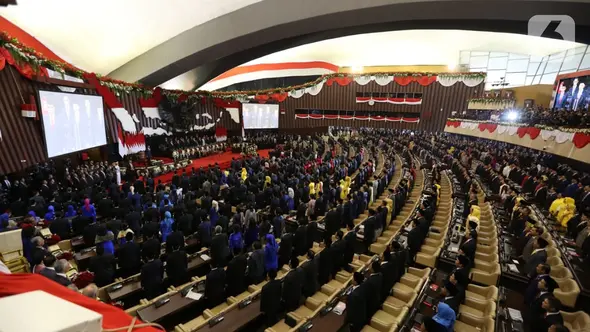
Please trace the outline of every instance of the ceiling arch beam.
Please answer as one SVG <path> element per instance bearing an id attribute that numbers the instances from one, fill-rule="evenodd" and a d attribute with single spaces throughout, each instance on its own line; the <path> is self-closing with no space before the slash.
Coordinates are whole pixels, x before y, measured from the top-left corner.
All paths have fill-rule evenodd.
<path id="1" fill-rule="evenodd" d="M 435 28 L 480 30 L 505 32 L 526 33 L 528 18 L 540 14 L 553 14 L 570 15 L 576 22 L 576 38 L 578 42 L 590 43 L 590 2 L 586 0 L 546 0 L 538 1 L 517 0 L 503 1 L 487 0 L 483 1 L 469 0 L 375 0 L 371 1 L 339 0 L 337 7 L 332 0 L 300 0 L 296 1 L 266 0 L 233 12 L 186 31 L 148 51 L 115 70 L 108 76 L 128 81 L 141 81 L 147 85 L 156 86 L 189 71 L 193 71 L 194 86 L 198 86 L 229 69 L 248 61 L 270 53 L 316 41 L 353 34 L 403 29 Z"/>

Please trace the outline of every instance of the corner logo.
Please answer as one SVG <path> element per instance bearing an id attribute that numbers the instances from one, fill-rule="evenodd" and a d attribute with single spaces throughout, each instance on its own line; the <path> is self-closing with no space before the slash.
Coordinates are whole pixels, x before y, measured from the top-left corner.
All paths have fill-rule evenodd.
<path id="1" fill-rule="evenodd" d="M 528 35 L 542 37 L 565 40 L 575 42 L 575 23 L 572 17 L 565 15 L 535 15 L 528 20 Z"/>

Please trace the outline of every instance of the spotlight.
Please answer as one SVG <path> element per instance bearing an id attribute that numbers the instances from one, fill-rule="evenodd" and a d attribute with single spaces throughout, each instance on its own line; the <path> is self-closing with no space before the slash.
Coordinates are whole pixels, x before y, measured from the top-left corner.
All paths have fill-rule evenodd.
<path id="1" fill-rule="evenodd" d="M 363 66 L 352 66 L 351 68 L 352 72 L 357 73 L 363 72 Z"/>
<path id="2" fill-rule="evenodd" d="M 509 111 L 506 116 L 506 118 L 507 120 L 512 122 L 516 121 L 519 117 L 519 113 L 516 111 Z"/>
<path id="3" fill-rule="evenodd" d="M 457 65 L 456 63 L 450 63 L 449 65 L 448 63 L 448 68 L 450 71 L 454 71 L 456 69 Z"/>

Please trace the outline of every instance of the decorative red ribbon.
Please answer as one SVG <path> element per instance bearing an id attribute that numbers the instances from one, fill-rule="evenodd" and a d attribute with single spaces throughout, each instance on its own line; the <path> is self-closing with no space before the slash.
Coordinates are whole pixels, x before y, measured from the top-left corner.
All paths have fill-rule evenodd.
<path id="1" fill-rule="evenodd" d="M 394 76 L 394 81 L 399 84 L 403 86 L 410 84 L 412 82 L 416 82 L 423 86 L 425 86 L 429 85 L 433 83 L 437 80 L 437 76 Z"/>
<path id="2" fill-rule="evenodd" d="M 576 147 L 580 149 L 583 148 L 590 143 L 590 135 L 583 133 L 575 133 L 573 138 L 573 142 Z"/>
<path id="3" fill-rule="evenodd" d="M 346 77 L 333 77 L 327 80 L 326 83 L 328 86 L 332 86 L 335 82 L 336 83 L 341 86 L 346 86 L 350 84 L 353 80 L 353 78 L 348 76 L 344 76 Z"/>

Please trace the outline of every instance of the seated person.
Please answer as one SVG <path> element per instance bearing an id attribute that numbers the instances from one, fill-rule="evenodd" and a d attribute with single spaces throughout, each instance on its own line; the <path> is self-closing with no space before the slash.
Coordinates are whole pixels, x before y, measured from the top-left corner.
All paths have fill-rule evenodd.
<path id="1" fill-rule="evenodd" d="M 436 313 L 433 318 L 433 320 L 442 326 L 446 329 L 446 331 L 450 332 L 454 331 L 453 327 L 456 319 L 456 311 L 450 307 L 447 303 L 443 302 L 439 302 L 435 309 L 436 309 Z"/>

